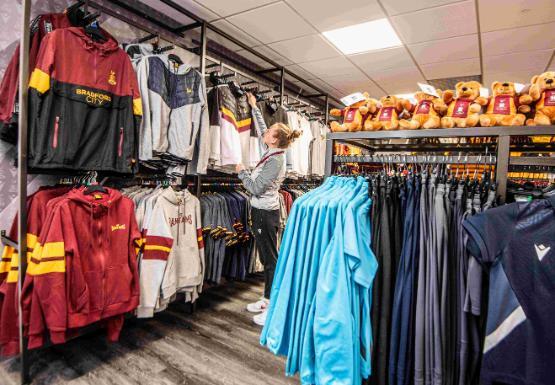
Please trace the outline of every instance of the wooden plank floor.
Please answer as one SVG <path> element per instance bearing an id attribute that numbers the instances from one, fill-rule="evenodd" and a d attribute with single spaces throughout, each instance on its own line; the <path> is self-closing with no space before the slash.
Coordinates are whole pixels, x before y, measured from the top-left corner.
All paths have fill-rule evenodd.
<path id="1" fill-rule="evenodd" d="M 260 346 L 258 341 L 261 328 L 252 323 L 252 315 L 245 310 L 246 303 L 257 301 L 262 292 L 262 282 L 258 279 L 251 279 L 246 282 L 231 282 L 217 288 L 212 288 L 203 293 L 197 303 L 197 310 L 189 315 L 185 306 L 175 306 L 149 320 L 127 320 L 118 343 L 110 344 L 106 342 L 102 331 L 83 336 L 65 344 L 32 352 L 30 356 L 33 385 L 125 385 L 130 384 L 161 385 L 184 384 L 205 385 L 234 384 L 249 385 L 272 384 L 298 384 L 298 379 L 284 376 L 284 359 L 273 355 L 267 349 Z M 19 365 L 15 358 L 0 363 L 0 385 L 17 385 Z"/>

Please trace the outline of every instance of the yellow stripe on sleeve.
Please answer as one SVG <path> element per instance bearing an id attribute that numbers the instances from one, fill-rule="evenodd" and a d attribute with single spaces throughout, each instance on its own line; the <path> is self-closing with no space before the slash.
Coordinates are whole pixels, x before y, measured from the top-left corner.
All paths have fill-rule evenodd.
<path id="1" fill-rule="evenodd" d="M 36 275 L 42 275 L 50 273 L 65 273 L 66 269 L 65 258 L 61 257 L 59 259 L 51 260 L 48 261 L 42 260 L 38 264 L 34 264 L 30 272 L 27 270 L 29 274 Z M 28 266 L 31 267 L 31 265 Z"/>
<path id="2" fill-rule="evenodd" d="M 137 98 L 133 100 L 133 114 L 138 116 L 142 116 L 143 114 L 142 104 L 142 100 L 139 98 Z"/>
<path id="3" fill-rule="evenodd" d="M 165 246 L 151 245 L 145 245 L 144 249 L 147 250 L 158 250 L 168 252 L 172 251 L 171 250 L 171 248 Z"/>
<path id="4" fill-rule="evenodd" d="M 64 257 L 65 255 L 64 242 L 47 242 L 42 248 L 42 252 L 40 255 L 40 259 L 55 257 Z"/>
<path id="5" fill-rule="evenodd" d="M 50 76 L 46 73 L 38 68 L 35 68 L 32 73 L 30 78 L 29 87 L 36 89 L 40 93 L 42 94 L 46 92 L 50 89 Z"/>

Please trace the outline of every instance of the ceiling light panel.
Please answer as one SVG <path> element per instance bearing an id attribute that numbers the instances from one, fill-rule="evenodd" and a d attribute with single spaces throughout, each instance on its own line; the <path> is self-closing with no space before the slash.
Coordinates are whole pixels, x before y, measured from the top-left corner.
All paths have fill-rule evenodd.
<path id="1" fill-rule="evenodd" d="M 323 32 L 323 35 L 345 55 L 349 55 L 392 47 L 403 45 L 396 33 L 387 19 L 384 18 L 329 31 Z"/>

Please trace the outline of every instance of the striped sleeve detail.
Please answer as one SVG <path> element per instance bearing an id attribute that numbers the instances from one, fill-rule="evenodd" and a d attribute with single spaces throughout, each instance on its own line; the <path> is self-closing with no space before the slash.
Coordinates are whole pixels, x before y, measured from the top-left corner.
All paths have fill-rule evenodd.
<path id="1" fill-rule="evenodd" d="M 0 273 L 8 273 L 7 280 L 8 283 L 12 283 L 17 282 L 18 278 L 19 264 L 19 254 L 16 249 L 10 246 L 5 246 L 3 250 L 2 255 L 0 261 Z M 36 235 L 28 233 L 27 236 L 27 261 L 29 265 L 33 254 L 33 252 L 37 242 L 38 237 Z"/>
<path id="2" fill-rule="evenodd" d="M 11 261 L 14 255 L 17 255 L 14 248 L 10 246 L 5 246 L 3 250 L 2 255 L 0 261 L 0 273 L 7 273 L 10 271 L 10 267 Z"/>
<path id="3" fill-rule="evenodd" d="M 230 110 L 225 107 L 222 106 L 221 109 L 222 114 L 222 118 L 223 118 L 232 124 L 238 132 L 243 132 L 247 130 L 250 130 L 250 127 L 252 123 L 252 118 L 248 118 L 240 121 L 237 121 L 234 113 Z"/>
<path id="4" fill-rule="evenodd" d="M 50 89 L 50 75 L 38 68 L 35 68 L 32 73 L 30 78 L 29 87 L 33 88 L 43 95 L 46 92 Z"/>
<path id="5" fill-rule="evenodd" d="M 10 261 L 8 262 L 7 269 L 8 274 L 6 278 L 6 282 L 9 283 L 15 283 L 18 281 L 19 273 L 19 255 L 17 252 L 13 252 L 15 253 L 12 253 Z"/>
<path id="6" fill-rule="evenodd" d="M 142 116 L 143 114 L 142 102 L 141 98 L 137 98 L 133 99 L 133 114 L 137 116 Z"/>
<path id="7" fill-rule="evenodd" d="M 43 275 L 51 273 L 65 273 L 66 269 L 65 256 L 65 247 L 64 242 L 48 242 L 43 245 L 37 243 L 34 249 L 33 254 L 29 262 L 27 273 L 34 276 Z"/>
<path id="8" fill-rule="evenodd" d="M 204 247 L 204 242 L 203 237 L 202 228 L 198 228 L 197 231 L 197 240 L 199 249 L 205 248 Z"/>
<path id="9" fill-rule="evenodd" d="M 165 237 L 148 235 L 144 247 L 143 259 L 150 259 L 167 260 L 173 244 L 173 239 Z"/>

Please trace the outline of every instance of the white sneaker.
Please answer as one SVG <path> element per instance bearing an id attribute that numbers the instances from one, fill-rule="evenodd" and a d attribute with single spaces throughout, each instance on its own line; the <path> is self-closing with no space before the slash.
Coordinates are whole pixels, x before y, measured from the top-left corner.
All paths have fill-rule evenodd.
<path id="1" fill-rule="evenodd" d="M 256 314 L 253 318 L 254 323 L 260 326 L 264 326 L 267 316 L 267 309 L 261 313 L 257 315 Z"/>
<path id="2" fill-rule="evenodd" d="M 260 300 L 254 303 L 251 303 L 247 305 L 247 311 L 248 311 L 252 313 L 259 313 L 266 310 L 268 306 L 269 302 L 270 301 L 264 298 L 261 298 Z"/>

